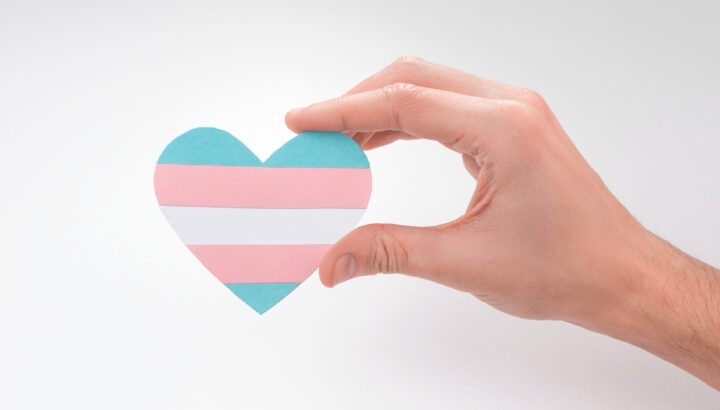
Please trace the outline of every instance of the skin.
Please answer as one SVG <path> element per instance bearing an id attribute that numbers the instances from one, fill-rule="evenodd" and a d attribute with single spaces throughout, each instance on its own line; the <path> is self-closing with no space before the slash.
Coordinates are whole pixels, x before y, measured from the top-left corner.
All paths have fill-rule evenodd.
<path id="1" fill-rule="evenodd" d="M 401 58 L 340 97 L 287 112 L 286 123 L 292 131 L 321 130 L 346 132 L 364 149 L 374 149 L 401 139 L 431 139 L 460 154 L 467 170 L 478 183 L 465 214 L 451 222 L 430 228 L 380 224 L 363 226 L 343 237 L 324 257 L 320 266 L 320 281 L 330 287 L 354 277 L 382 273 L 400 273 L 428 279 L 471 294 L 502 311 L 522 318 L 562 320 L 632 343 L 690 372 L 716 389 L 720 389 L 720 272 L 680 251 L 641 226 L 607 188 L 573 144 L 543 99 L 533 91 L 487 80 L 411 56 Z"/>

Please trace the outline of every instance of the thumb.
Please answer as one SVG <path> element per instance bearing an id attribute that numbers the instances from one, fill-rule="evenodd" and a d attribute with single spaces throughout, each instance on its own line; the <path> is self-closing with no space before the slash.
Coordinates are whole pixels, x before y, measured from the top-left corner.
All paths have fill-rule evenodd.
<path id="1" fill-rule="evenodd" d="M 324 285 L 330 287 L 354 277 L 382 273 L 403 273 L 427 278 L 433 274 L 433 264 L 437 264 L 435 249 L 442 240 L 437 237 L 441 232 L 440 228 L 432 227 L 425 228 L 386 224 L 373 224 L 360 227 L 349 233 L 335 244 L 324 256 L 321 262 L 319 271 L 320 279 Z"/>

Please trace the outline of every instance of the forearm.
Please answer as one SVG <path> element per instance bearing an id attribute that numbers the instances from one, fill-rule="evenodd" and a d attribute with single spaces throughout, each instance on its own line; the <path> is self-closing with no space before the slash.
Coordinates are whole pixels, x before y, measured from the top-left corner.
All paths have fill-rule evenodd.
<path id="1" fill-rule="evenodd" d="M 577 324 L 638 346 L 680 367 L 701 379 L 713 387 L 720 390 L 720 271 L 691 257 L 655 235 L 648 234 L 633 262 L 625 265 L 624 274 L 634 278 L 633 283 L 616 307 L 590 321 Z"/>

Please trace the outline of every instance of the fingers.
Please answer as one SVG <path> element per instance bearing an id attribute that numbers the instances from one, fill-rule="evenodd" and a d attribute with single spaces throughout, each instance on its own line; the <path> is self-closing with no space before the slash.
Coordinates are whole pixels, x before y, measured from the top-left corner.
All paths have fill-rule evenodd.
<path id="1" fill-rule="evenodd" d="M 365 150 L 369 150 L 384 146 L 389 144 L 400 139 L 413 139 L 414 137 L 402 132 L 396 131 L 382 131 L 374 133 L 360 146 Z"/>
<path id="2" fill-rule="evenodd" d="M 409 83 L 424 87 L 448 91 L 462 94 L 487 98 L 511 99 L 522 94 L 522 89 L 516 87 L 487 80 L 459 70 L 433 63 L 414 56 L 403 56 L 377 73 L 364 80 L 348 91 L 346 95 L 372 90 L 396 83 Z"/>
<path id="3" fill-rule="evenodd" d="M 330 287 L 354 277 L 383 273 L 403 273 L 435 280 L 433 274 L 437 268 L 438 247 L 442 244 L 440 230 L 436 228 L 424 228 L 395 225 L 376 224 L 361 227 L 351 232 L 335 244 L 325 255 L 320 265 L 320 278 L 323 284 Z"/>
<path id="4" fill-rule="evenodd" d="M 472 153 L 476 148 L 477 139 L 487 138 L 506 128 L 506 119 L 496 111 L 502 104 L 497 100 L 492 100 L 407 84 L 398 83 L 375 90 L 344 96 L 291 111 L 286 116 L 286 122 L 289 128 L 297 132 L 306 130 L 358 132 L 399 131 L 420 138 L 435 140 L 448 145 L 461 152 Z"/>
<path id="5" fill-rule="evenodd" d="M 399 139 L 413 139 L 418 138 L 401 131 L 397 131 L 391 130 L 389 131 L 357 132 L 347 132 L 346 134 L 351 138 L 364 150 L 369 150 L 389 144 Z"/>

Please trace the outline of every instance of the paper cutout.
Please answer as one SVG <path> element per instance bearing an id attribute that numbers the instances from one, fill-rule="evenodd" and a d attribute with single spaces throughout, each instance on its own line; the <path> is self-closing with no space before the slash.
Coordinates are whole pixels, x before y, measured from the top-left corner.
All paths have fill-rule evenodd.
<path id="1" fill-rule="evenodd" d="M 318 262 L 331 245 L 320 245 L 188 245 L 191 251 L 223 283 L 302 282 L 307 277 L 307 273 L 315 270 Z"/>
<path id="2" fill-rule="evenodd" d="M 250 306 L 260 314 L 264 313 L 276 304 L 295 289 L 301 283 L 234 283 L 226 285 L 233 293 Z"/>
<path id="3" fill-rule="evenodd" d="M 344 209 L 326 208 L 304 209 L 275 209 L 211 207 L 161 206 L 161 210 L 184 242 L 189 245 L 236 244 L 330 244 L 335 242 L 351 229 L 363 214 L 364 209 Z"/>
<path id="4" fill-rule="evenodd" d="M 364 208 L 369 196 L 370 185 L 366 183 L 370 177 L 370 170 L 366 168 L 279 168 L 271 167 L 217 166 L 158 164 L 156 170 L 156 194 L 161 204 L 170 203 L 177 205 L 196 206 L 213 206 L 259 208 Z M 247 195 L 250 190 L 254 195 Z"/>
<path id="5" fill-rule="evenodd" d="M 371 174 L 366 156 L 355 142 L 343 134 L 334 132 L 304 132 L 291 139 L 263 163 L 241 142 L 227 132 L 213 128 L 195 128 L 178 137 L 167 146 L 159 158 L 155 173 L 155 190 L 162 212 L 192 253 L 223 283 L 237 296 L 261 315 L 290 293 L 316 269 L 322 257 L 329 247 L 355 226 L 367 206 L 371 190 Z"/>

